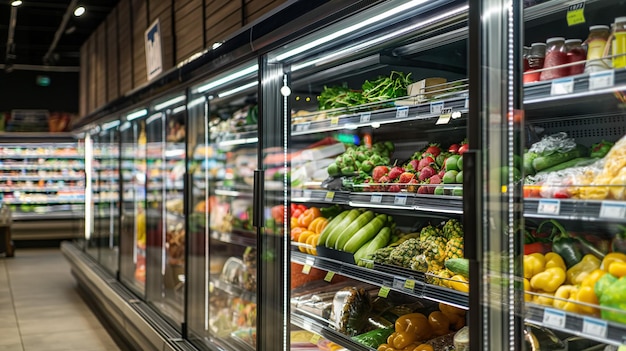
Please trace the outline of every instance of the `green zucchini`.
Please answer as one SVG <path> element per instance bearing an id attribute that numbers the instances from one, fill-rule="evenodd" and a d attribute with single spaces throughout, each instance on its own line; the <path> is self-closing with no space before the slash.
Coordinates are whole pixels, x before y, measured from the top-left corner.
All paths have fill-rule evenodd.
<path id="1" fill-rule="evenodd" d="M 319 237 L 317 245 L 324 245 L 329 235 L 346 216 L 351 211 L 349 210 L 345 210 L 333 218 L 326 226 Z"/>
<path id="2" fill-rule="evenodd" d="M 564 153 L 558 152 L 545 156 L 540 156 L 534 159 L 532 163 L 534 170 L 538 172 L 549 168 L 557 165 L 564 162 L 577 158 L 586 156 L 587 152 L 585 147 L 581 145 L 577 145 L 574 149 Z"/>
<path id="3" fill-rule="evenodd" d="M 368 210 L 363 213 L 348 225 L 337 237 L 335 241 L 334 248 L 338 250 L 342 250 L 344 246 L 353 235 L 376 217 L 373 211 Z"/>
<path id="4" fill-rule="evenodd" d="M 463 258 L 452 258 L 454 259 L 449 259 L 445 261 L 445 267 L 449 270 L 453 272 L 454 274 L 458 274 L 461 275 L 466 278 L 469 278 L 469 262 L 467 259 Z"/>
<path id="5" fill-rule="evenodd" d="M 533 167 L 533 162 L 539 155 L 533 152 L 528 152 L 523 155 L 523 166 L 524 176 L 530 175 L 534 175 L 536 173 L 534 168 Z"/>
<path id="6" fill-rule="evenodd" d="M 357 209 L 351 209 L 348 213 L 343 219 L 342 221 L 332 228 L 325 241 L 325 246 L 330 248 L 334 248 L 336 240 L 341 232 L 361 214 L 361 211 Z"/>
<path id="7" fill-rule="evenodd" d="M 592 164 L 598 160 L 598 158 L 579 157 L 574 159 L 561 163 L 543 170 L 540 172 L 547 172 L 545 173 L 551 172 L 560 171 L 568 168 L 588 166 L 588 165 Z"/>
<path id="8" fill-rule="evenodd" d="M 363 258 L 366 258 L 375 253 L 379 249 L 386 247 L 390 240 L 391 234 L 392 231 L 390 227 L 383 227 L 378 233 L 375 237 L 370 240 L 364 245 L 355 252 L 354 258 L 357 265 L 362 266 L 366 266 L 366 262 L 362 261 Z"/>
<path id="9" fill-rule="evenodd" d="M 386 221 L 386 214 L 380 214 L 363 226 L 348 239 L 340 249 L 344 251 L 354 253 L 366 243 L 377 235 L 385 225 Z"/>

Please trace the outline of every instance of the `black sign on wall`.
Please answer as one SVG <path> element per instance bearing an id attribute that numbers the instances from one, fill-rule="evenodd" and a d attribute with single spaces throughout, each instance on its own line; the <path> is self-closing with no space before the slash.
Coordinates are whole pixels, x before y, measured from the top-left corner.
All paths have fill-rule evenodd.
<path id="1" fill-rule="evenodd" d="M 7 112 L 14 109 L 43 109 L 51 111 L 57 111 L 73 113 L 78 113 L 79 81 L 79 73 L 75 72 L 53 72 L 35 71 L 15 70 L 9 73 L 0 70 L 0 112 L 4 111 Z M 47 86 L 42 86 L 37 84 L 37 80 L 38 76 L 44 76 L 49 77 L 51 83 Z"/>

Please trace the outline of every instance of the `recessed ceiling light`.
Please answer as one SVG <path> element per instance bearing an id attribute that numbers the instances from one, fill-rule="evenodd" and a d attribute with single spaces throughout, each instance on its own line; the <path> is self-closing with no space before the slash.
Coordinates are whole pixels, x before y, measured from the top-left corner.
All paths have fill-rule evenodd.
<path id="1" fill-rule="evenodd" d="M 20 0 L 15 0 L 11 2 L 11 6 L 16 7 L 22 5 L 23 2 Z"/>
<path id="2" fill-rule="evenodd" d="M 78 17 L 84 14 L 86 10 L 85 7 L 81 6 L 78 6 L 74 11 L 74 16 Z"/>

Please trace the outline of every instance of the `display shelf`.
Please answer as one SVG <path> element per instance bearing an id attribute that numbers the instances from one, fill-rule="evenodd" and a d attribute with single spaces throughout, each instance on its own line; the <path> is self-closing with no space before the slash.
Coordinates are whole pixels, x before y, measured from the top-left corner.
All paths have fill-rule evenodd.
<path id="1" fill-rule="evenodd" d="M 564 199 L 540 199 L 528 198 L 524 200 L 524 216 L 534 218 L 545 218 L 592 221 L 626 223 L 626 202 L 622 201 L 611 201 Z"/>
<path id="2" fill-rule="evenodd" d="M 525 303 L 525 311 L 526 309 L 525 317 L 526 321 L 552 329 L 580 336 L 603 343 L 618 346 L 626 345 L 626 325 L 612 322 L 592 317 L 586 316 L 546 307 L 531 303 Z"/>
<path id="3" fill-rule="evenodd" d="M 403 192 L 398 193 L 378 192 L 350 192 L 318 190 L 292 190 L 292 202 L 299 203 L 311 203 L 346 204 L 355 207 L 385 209 L 452 214 L 463 214 L 462 196 L 432 195 L 426 195 Z"/>
<path id="4" fill-rule="evenodd" d="M 0 181 L 5 181 L 9 180 L 14 181 L 37 181 L 41 179 L 45 179 L 47 181 L 80 181 L 86 178 L 83 176 L 60 176 L 38 175 L 29 176 L 27 175 L 16 175 L 14 176 L 0 175 Z"/>
<path id="5" fill-rule="evenodd" d="M 214 277 L 210 277 L 210 283 L 214 288 L 222 291 L 233 297 L 239 297 L 249 302 L 256 303 L 256 294 L 243 288 L 229 283 Z"/>
<path id="6" fill-rule="evenodd" d="M 252 232 L 248 232 L 237 230 L 236 229 L 230 232 L 227 232 L 215 230 L 211 230 L 210 235 L 211 238 L 225 243 L 229 243 L 247 247 L 257 247 L 256 238 L 256 234 Z"/>
<path id="7" fill-rule="evenodd" d="M 291 323 L 303 329 L 314 333 L 323 337 L 352 351 L 376 351 L 376 350 L 361 344 L 353 340 L 349 337 L 334 330 L 327 326 L 323 325 L 320 320 L 309 317 L 302 312 L 296 309 L 292 309 L 291 316 Z"/>
<path id="8" fill-rule="evenodd" d="M 55 170 L 84 170 L 84 164 L 61 165 L 55 164 L 34 164 L 8 163 L 0 163 L 3 170 Z"/>
<path id="9" fill-rule="evenodd" d="M 84 203 L 84 198 L 78 198 L 80 199 L 75 198 L 61 199 L 53 198 L 38 200 L 17 200 L 9 198 L 3 198 L 3 202 L 10 205 L 19 205 L 23 204 L 34 205 L 57 204 L 75 204 Z"/>
<path id="10" fill-rule="evenodd" d="M 12 160 L 19 159 L 48 159 L 59 160 L 84 159 L 84 156 L 76 154 L 72 155 L 66 155 L 44 154 L 31 154 L 25 153 L 23 154 L 0 154 L 0 159 L 8 159 Z"/>
<path id="11" fill-rule="evenodd" d="M 13 186 L 0 186 L 0 192 L 14 192 L 18 191 L 23 192 L 46 192 L 69 191 L 80 191 L 85 190 L 83 186 L 76 187 L 76 186 L 59 187 L 55 186 L 45 186 L 41 187 L 35 186 L 27 186 L 15 185 Z"/>
<path id="12" fill-rule="evenodd" d="M 369 126 L 420 120 L 433 120 L 433 124 L 443 114 L 449 113 L 453 114 L 452 118 L 458 118 L 468 111 L 468 101 L 464 92 L 458 92 L 459 97 L 436 101 L 410 106 L 399 106 L 391 108 L 380 109 L 373 111 L 364 111 L 326 118 L 314 120 L 315 116 L 319 116 L 321 113 L 314 113 L 309 116 L 303 116 L 300 123 L 298 118 L 291 126 L 293 136 L 304 135 L 312 133 L 326 132 L 343 129 L 355 129 L 361 127 L 369 127 Z M 359 106 L 354 109 L 359 109 L 368 108 L 368 106 Z M 334 112 L 331 110 L 322 112 L 325 114 Z M 342 111 L 333 111 L 338 114 Z"/>
<path id="13" fill-rule="evenodd" d="M 352 264 L 339 261 L 329 258 L 305 254 L 298 251 L 291 251 L 291 261 L 302 265 L 309 266 L 348 277 L 370 284 L 387 288 L 412 296 L 439 302 L 444 302 L 464 309 L 468 309 L 468 294 L 449 289 L 425 283 L 424 273 L 409 270 L 398 267 L 394 267 L 375 265 L 373 269 L 362 267 Z"/>

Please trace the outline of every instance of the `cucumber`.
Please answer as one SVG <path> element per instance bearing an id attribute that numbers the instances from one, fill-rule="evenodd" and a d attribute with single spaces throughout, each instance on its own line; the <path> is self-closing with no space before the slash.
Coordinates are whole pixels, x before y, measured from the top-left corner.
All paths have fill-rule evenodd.
<path id="1" fill-rule="evenodd" d="M 351 223 L 338 235 L 334 245 L 334 248 L 338 250 L 342 250 L 344 246 L 352 236 L 374 219 L 375 215 L 373 211 L 368 210 L 363 213 L 358 217 Z"/>
<path id="2" fill-rule="evenodd" d="M 376 235 L 375 237 L 370 240 L 364 245 L 355 252 L 354 257 L 356 263 L 360 266 L 365 266 L 366 262 L 362 261 L 363 258 L 366 258 L 371 255 L 376 251 L 381 248 L 386 247 L 390 240 L 391 236 L 391 228 L 387 227 L 383 227 Z"/>
<path id="3" fill-rule="evenodd" d="M 365 225 L 363 226 L 349 238 L 348 238 L 342 247 L 343 251 L 354 253 L 362 246 L 377 235 L 381 229 L 385 226 L 387 216 L 384 214 L 380 214 L 372 219 Z M 339 242 L 336 244 L 340 244 Z"/>
<path id="4" fill-rule="evenodd" d="M 351 210 L 345 210 L 333 218 L 326 226 L 320 235 L 317 245 L 324 245 L 329 235 L 346 216 L 350 211 Z"/>
<path id="5" fill-rule="evenodd" d="M 540 156 L 533 160 L 532 163 L 534 170 L 538 172 L 549 168 L 557 165 L 564 162 L 577 158 L 586 156 L 586 148 L 581 145 L 577 145 L 575 148 L 567 152 L 562 153 L 560 152 L 555 153 L 545 156 Z"/>
<path id="6" fill-rule="evenodd" d="M 357 209 L 351 209 L 346 215 L 337 225 L 333 227 L 324 242 L 325 247 L 333 248 L 338 237 L 341 232 L 361 214 L 361 211 Z"/>
<path id="7" fill-rule="evenodd" d="M 523 156 L 523 166 L 524 176 L 530 175 L 534 175 L 536 173 L 534 168 L 533 167 L 533 162 L 539 155 L 535 153 L 531 152 L 526 152 Z"/>
<path id="8" fill-rule="evenodd" d="M 454 259 L 449 259 L 445 261 L 445 267 L 449 270 L 453 272 L 454 274 L 458 274 L 461 275 L 466 278 L 469 278 L 469 262 L 467 259 L 463 258 L 452 258 Z"/>
<path id="9" fill-rule="evenodd" d="M 556 165 L 543 170 L 540 172 L 553 172 L 563 170 L 569 168 L 586 166 L 592 164 L 598 160 L 598 158 L 579 157 Z"/>

